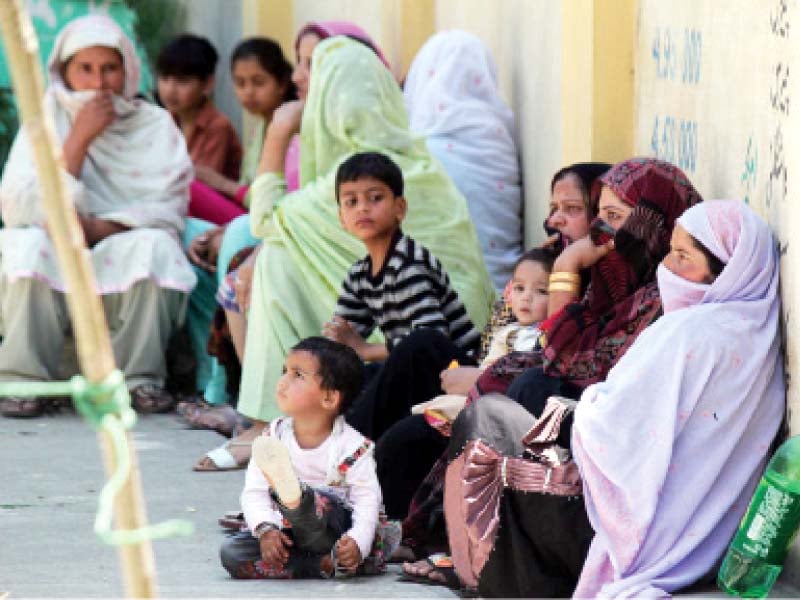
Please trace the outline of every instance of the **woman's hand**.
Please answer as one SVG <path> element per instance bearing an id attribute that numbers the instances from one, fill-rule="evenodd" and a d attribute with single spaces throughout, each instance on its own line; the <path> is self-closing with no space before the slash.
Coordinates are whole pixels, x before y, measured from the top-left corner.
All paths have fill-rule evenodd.
<path id="1" fill-rule="evenodd" d="M 271 121 L 269 127 L 280 131 L 290 137 L 300 131 L 300 128 L 304 106 L 304 100 L 296 100 L 284 103 L 277 108 L 274 113 Z"/>
<path id="2" fill-rule="evenodd" d="M 192 263 L 209 272 L 215 273 L 217 269 L 216 264 L 219 251 L 225 231 L 225 227 L 216 227 L 205 232 L 195 237 L 191 242 L 187 251 L 188 258 Z"/>
<path id="3" fill-rule="evenodd" d="M 86 102 L 76 115 L 70 134 L 89 144 L 107 128 L 116 118 L 112 100 L 113 94 L 107 90 L 102 90 L 97 92 L 94 98 Z"/>
<path id="4" fill-rule="evenodd" d="M 480 368 L 476 367 L 459 367 L 455 368 L 442 370 L 440 377 L 442 390 L 448 394 L 466 395 L 478 379 L 482 372 Z"/>
<path id="5" fill-rule="evenodd" d="M 561 253 L 556 260 L 553 268 L 553 272 L 563 272 L 578 273 L 582 270 L 592 266 L 609 253 L 614 247 L 614 241 L 611 240 L 605 244 L 598 246 L 594 244 L 590 237 L 586 236 L 567 246 Z"/>
<path id="6" fill-rule="evenodd" d="M 242 313 L 247 313 L 249 309 L 255 263 L 255 257 L 253 253 L 240 265 L 236 272 L 236 276 L 234 282 L 234 289 L 237 301 Z"/>
<path id="7" fill-rule="evenodd" d="M 92 247 L 104 239 L 114 234 L 123 232 L 129 230 L 129 227 L 113 221 L 90 216 L 78 215 L 79 222 L 83 231 L 88 246 Z"/>
<path id="8" fill-rule="evenodd" d="M 239 185 L 236 181 L 229 179 L 208 166 L 202 165 L 195 165 L 195 178 L 199 181 L 231 198 L 235 197 L 239 187 Z"/>
<path id="9" fill-rule="evenodd" d="M 90 146 L 94 139 L 100 135 L 116 118 L 112 100 L 112 92 L 105 90 L 99 92 L 78 111 L 74 122 L 63 144 L 63 155 L 67 171 L 76 178 L 80 177 L 83 162 Z"/>

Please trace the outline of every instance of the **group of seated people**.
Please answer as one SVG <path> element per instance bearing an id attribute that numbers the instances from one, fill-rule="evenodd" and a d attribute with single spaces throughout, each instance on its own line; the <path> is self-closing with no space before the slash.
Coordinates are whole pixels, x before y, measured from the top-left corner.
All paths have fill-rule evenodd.
<path id="1" fill-rule="evenodd" d="M 271 39 L 250 38 L 232 50 L 230 66 L 237 99 L 257 124 L 244 152 L 229 121 L 211 103 L 217 53 L 207 40 L 186 34 L 169 43 L 158 58 L 158 96 L 166 111 L 139 96 L 139 63 L 132 43 L 111 19 L 92 15 L 74 20 L 60 33 L 49 60 L 45 102 L 62 144 L 64 179 L 79 215 L 111 332 L 113 349 L 138 412 L 167 412 L 176 407 L 167 386 L 166 345 L 185 323 L 195 359 L 197 396 L 177 405 L 181 418 L 232 437 L 194 465 L 198 472 L 246 468 L 241 513 L 222 520 L 234 529 L 221 547 L 222 566 L 235 578 L 339 577 L 384 572 L 387 561 L 405 558 L 404 577 L 474 590 L 484 596 L 650 597 L 710 581 L 754 489 L 783 418 L 785 393 L 779 331 L 778 256 L 769 227 L 746 204 L 733 200 L 704 201 L 680 168 L 654 158 L 568 165 L 552 176 L 545 244 L 523 251 L 521 181 L 512 114 L 499 95 L 494 62 L 481 40 L 463 31 L 439 32 L 423 45 L 401 88 L 376 44 L 357 25 L 341 22 L 310 23 L 296 35 L 294 69 Z M 70 329 L 62 282 L 46 227 L 30 144 L 23 129 L 14 143 L 0 186 L 4 227 L 0 232 L 0 381 L 44 381 L 60 378 Z M 49 407 L 45 398 L 0 399 L 5 417 L 39 416 Z"/>

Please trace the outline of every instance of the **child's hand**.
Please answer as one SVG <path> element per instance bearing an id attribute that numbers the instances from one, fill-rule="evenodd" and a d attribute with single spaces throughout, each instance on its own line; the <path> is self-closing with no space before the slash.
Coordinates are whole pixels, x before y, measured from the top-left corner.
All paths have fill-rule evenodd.
<path id="1" fill-rule="evenodd" d="M 481 374 L 481 370 L 476 367 L 457 367 L 459 368 L 445 369 L 440 373 L 441 387 L 444 392 L 448 394 L 466 395 L 475 383 Z"/>
<path id="2" fill-rule="evenodd" d="M 336 544 L 337 558 L 337 567 L 350 573 L 354 573 L 362 561 L 362 557 L 359 547 L 353 538 L 344 534 Z"/>
<path id="3" fill-rule="evenodd" d="M 264 562 L 274 567 L 283 567 L 288 560 L 289 556 L 288 548 L 293 545 L 293 541 L 285 534 L 277 529 L 272 529 L 262 535 L 259 540 L 261 555 Z"/>
<path id="4" fill-rule="evenodd" d="M 325 337 L 351 347 L 359 354 L 365 344 L 365 340 L 359 334 L 348 321 L 339 316 L 334 316 L 332 319 L 323 325 L 322 333 Z"/>

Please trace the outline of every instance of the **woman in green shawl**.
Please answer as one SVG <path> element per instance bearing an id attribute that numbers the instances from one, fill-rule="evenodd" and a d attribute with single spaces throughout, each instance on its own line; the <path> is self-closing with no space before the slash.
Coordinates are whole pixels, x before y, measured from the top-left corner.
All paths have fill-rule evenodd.
<path id="1" fill-rule="evenodd" d="M 402 229 L 426 247 L 443 263 L 476 328 L 484 327 L 495 295 L 464 199 L 441 166 L 427 151 L 425 139 L 411 134 L 400 88 L 376 55 L 364 45 L 341 36 L 322 41 L 313 52 L 314 69 L 306 104 L 302 111 L 300 189 L 287 195 L 281 160 L 301 114 L 291 104 L 280 107 L 269 127 L 260 172 L 251 189 L 251 225 L 254 235 L 265 240 L 255 268 L 238 410 L 255 424 L 223 447 L 210 452 L 197 467 L 235 463 L 241 466 L 249 457 L 249 444 L 262 431 L 264 423 L 280 414 L 275 401 L 275 389 L 287 351 L 301 339 L 320 333 L 323 323 L 331 317 L 346 270 L 367 251 L 359 240 L 343 230 L 339 222 L 334 186 L 336 170 L 343 160 L 355 152 L 376 151 L 387 155 L 402 168 L 409 209 Z"/>

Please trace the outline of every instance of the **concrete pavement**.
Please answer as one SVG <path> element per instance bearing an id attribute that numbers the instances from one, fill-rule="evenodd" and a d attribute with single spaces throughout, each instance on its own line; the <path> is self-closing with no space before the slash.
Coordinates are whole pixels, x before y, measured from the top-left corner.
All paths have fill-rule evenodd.
<path id="1" fill-rule="evenodd" d="M 101 543 L 92 532 L 98 493 L 105 479 L 96 434 L 72 412 L 67 411 L 31 420 L 0 419 L 0 444 L 3 460 L 0 470 L 0 596 L 10 591 L 10 598 L 31 597 L 120 597 L 124 594 L 116 550 Z M 195 534 L 190 537 L 154 541 L 160 595 L 164 597 L 455 597 L 445 588 L 397 581 L 397 566 L 383 576 L 330 581 L 233 581 L 219 564 L 218 549 L 224 537 L 215 520 L 227 510 L 237 509 L 244 471 L 196 474 L 190 468 L 203 453 L 225 440 L 214 432 L 186 430 L 175 415 L 142 416 L 134 431 L 150 522 L 179 517 L 194 522 Z"/>

